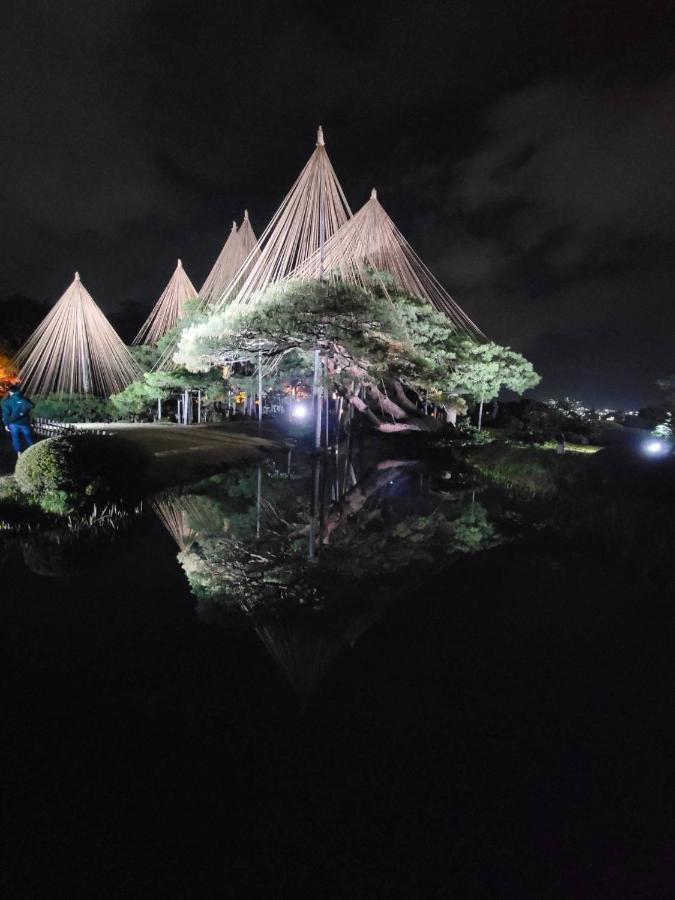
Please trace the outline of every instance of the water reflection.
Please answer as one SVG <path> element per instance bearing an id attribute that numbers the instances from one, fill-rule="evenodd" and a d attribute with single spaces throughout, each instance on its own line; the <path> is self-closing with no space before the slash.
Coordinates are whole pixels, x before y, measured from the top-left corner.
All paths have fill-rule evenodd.
<path id="1" fill-rule="evenodd" d="M 497 530 L 471 484 L 455 486 L 459 473 L 435 471 L 417 461 L 387 459 L 358 468 L 351 456 L 330 455 L 313 461 L 304 455 L 292 460 L 290 455 L 247 470 L 231 471 L 155 499 L 155 511 L 179 547 L 178 559 L 198 601 L 198 615 L 205 621 L 230 626 L 243 618 L 252 626 L 302 701 L 308 700 L 343 649 L 355 643 L 401 594 L 418 592 L 425 579 L 439 576 L 455 558 L 499 543 Z"/>

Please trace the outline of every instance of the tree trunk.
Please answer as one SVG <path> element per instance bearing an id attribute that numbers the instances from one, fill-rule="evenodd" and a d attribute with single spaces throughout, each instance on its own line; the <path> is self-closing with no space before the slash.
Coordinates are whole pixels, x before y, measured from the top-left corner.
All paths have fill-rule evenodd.
<path id="1" fill-rule="evenodd" d="M 352 406 L 365 416 L 368 421 L 379 431 L 385 433 L 394 433 L 408 431 L 419 431 L 420 429 L 417 425 L 401 423 L 387 423 L 382 421 L 370 408 L 363 400 L 356 396 L 351 396 L 348 401 Z"/>
<path id="2" fill-rule="evenodd" d="M 484 394 L 482 394 L 479 406 L 478 423 L 478 431 L 480 432 L 482 428 L 482 422 L 484 402 Z"/>
<path id="3" fill-rule="evenodd" d="M 395 379 L 391 384 L 391 388 L 400 407 L 409 413 L 416 416 L 420 416 L 421 412 L 417 405 L 409 399 L 401 382 Z M 426 410 L 424 414 L 426 415 Z"/>
<path id="4" fill-rule="evenodd" d="M 443 407 L 446 415 L 446 422 L 452 425 L 456 425 L 457 415 L 457 408 L 446 403 Z"/>
<path id="5" fill-rule="evenodd" d="M 381 410 L 383 414 L 387 414 L 395 420 L 406 419 L 408 416 L 407 412 L 381 392 L 375 384 L 365 381 L 364 384 L 369 396 L 377 405 Z"/>

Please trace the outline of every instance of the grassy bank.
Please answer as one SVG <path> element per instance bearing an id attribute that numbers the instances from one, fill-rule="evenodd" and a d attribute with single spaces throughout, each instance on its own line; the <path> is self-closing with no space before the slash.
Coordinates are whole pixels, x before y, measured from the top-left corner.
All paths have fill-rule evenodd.
<path id="1" fill-rule="evenodd" d="M 585 475 L 588 469 L 589 456 L 573 454 L 558 454 L 549 449 L 535 446 L 525 447 L 494 441 L 493 443 L 467 447 L 464 452 L 465 461 L 485 479 L 523 496 L 553 498 L 562 490 L 569 487 Z"/>
<path id="2" fill-rule="evenodd" d="M 486 480 L 523 499 L 537 500 L 537 520 L 552 527 L 562 536 L 609 558 L 636 559 L 640 565 L 655 566 L 655 571 L 673 561 L 672 511 L 675 500 L 675 458 L 650 459 L 632 447 L 608 448 L 592 455 L 572 454 L 561 455 L 536 447 L 526 448 L 495 442 L 489 445 L 466 447 L 463 451 L 465 462 Z"/>
<path id="3" fill-rule="evenodd" d="M 71 522 L 95 523 L 103 517 L 112 518 L 126 515 L 144 498 L 166 488 L 207 477 L 233 465 L 256 461 L 281 444 L 281 435 L 268 426 L 264 435 L 258 435 L 256 423 L 244 422 L 219 427 L 205 426 L 183 427 L 169 424 L 80 426 L 75 433 L 40 441 L 22 455 L 13 474 L 0 477 L 0 526 L 5 530 L 21 530 L 50 526 L 61 517 Z M 105 430 L 103 435 L 93 432 Z"/>

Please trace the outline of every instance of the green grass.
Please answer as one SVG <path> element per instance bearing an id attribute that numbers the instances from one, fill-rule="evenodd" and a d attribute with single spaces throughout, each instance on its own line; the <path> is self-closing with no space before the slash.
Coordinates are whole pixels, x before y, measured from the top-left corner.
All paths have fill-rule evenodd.
<path id="1" fill-rule="evenodd" d="M 561 455 L 539 446 L 518 445 L 496 441 L 490 444 L 467 448 L 466 453 L 467 462 L 488 480 L 524 496 L 554 497 L 577 478 L 587 464 L 582 454 L 569 454 Z"/>
<path id="2" fill-rule="evenodd" d="M 600 446 L 595 446 L 572 443 L 566 442 L 565 447 L 565 452 L 584 454 L 594 454 L 603 448 Z M 552 441 L 548 441 L 541 445 L 541 448 L 547 450 L 555 450 L 558 446 L 556 442 Z"/>

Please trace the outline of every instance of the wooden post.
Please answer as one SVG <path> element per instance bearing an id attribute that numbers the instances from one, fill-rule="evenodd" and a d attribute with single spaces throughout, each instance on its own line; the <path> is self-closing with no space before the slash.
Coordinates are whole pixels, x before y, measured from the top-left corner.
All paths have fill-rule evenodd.
<path id="1" fill-rule="evenodd" d="M 259 349 L 258 358 L 258 431 L 261 432 L 262 428 L 263 400 L 262 395 L 262 353 Z"/>
<path id="2" fill-rule="evenodd" d="M 330 412 L 328 391 L 327 388 L 324 392 L 325 423 L 325 446 L 327 451 L 330 444 L 329 425 L 329 410 Z"/>
<path id="3" fill-rule="evenodd" d="M 315 435 L 314 443 L 315 449 L 319 449 L 321 442 L 321 400 L 319 380 L 320 376 L 320 354 L 319 349 L 315 349 L 314 365 L 313 388 L 313 397 L 315 420 Z"/>
<path id="4" fill-rule="evenodd" d="M 201 389 L 198 389 L 198 424 L 201 424 L 202 398 L 201 393 Z"/>
<path id="5" fill-rule="evenodd" d="M 337 455 L 340 442 L 344 398 L 341 394 L 338 398 L 335 419 L 336 419 L 335 432 L 335 452 Z"/>
<path id="6" fill-rule="evenodd" d="M 312 463 L 313 477 L 313 488 L 311 500 L 310 517 L 309 544 L 309 559 L 312 560 L 316 559 L 319 506 L 320 472 L 320 461 L 318 456 L 315 456 Z"/>
<path id="7" fill-rule="evenodd" d="M 157 404 L 157 420 L 160 421 L 162 420 L 162 402 L 161 397 L 158 397 Z"/>
<path id="8" fill-rule="evenodd" d="M 256 520 L 256 539 L 260 540 L 261 526 L 261 489 L 262 481 L 261 466 L 258 464 L 257 475 L 257 497 Z"/>

